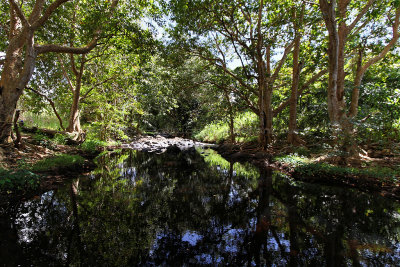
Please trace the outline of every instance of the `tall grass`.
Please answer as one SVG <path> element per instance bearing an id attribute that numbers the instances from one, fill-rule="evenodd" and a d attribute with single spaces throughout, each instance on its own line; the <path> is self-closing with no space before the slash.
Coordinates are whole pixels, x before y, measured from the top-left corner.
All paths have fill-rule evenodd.
<path id="1" fill-rule="evenodd" d="M 257 140 L 258 134 L 258 130 L 259 120 L 257 115 L 252 112 L 247 112 L 236 115 L 234 121 L 234 130 L 237 142 L 245 142 L 250 141 Z M 229 139 L 229 125 L 227 121 L 218 121 L 213 123 L 206 125 L 199 133 L 194 136 L 198 140 L 210 142 L 215 142 L 219 143 Z"/>
<path id="2" fill-rule="evenodd" d="M 60 127 L 59 122 L 56 116 L 52 114 L 50 114 L 46 112 L 38 114 L 37 114 L 30 112 L 25 112 L 21 115 L 20 120 L 23 120 L 25 126 L 30 127 L 34 127 L 50 129 L 55 130 L 61 130 Z M 63 121 L 65 125 L 65 118 Z"/>

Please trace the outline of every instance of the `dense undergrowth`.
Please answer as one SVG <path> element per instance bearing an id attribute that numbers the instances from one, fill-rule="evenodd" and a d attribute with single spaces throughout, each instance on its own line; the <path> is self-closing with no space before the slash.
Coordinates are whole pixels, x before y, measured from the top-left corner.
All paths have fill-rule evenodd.
<path id="1" fill-rule="evenodd" d="M 334 177 L 364 177 L 378 180 L 379 181 L 389 183 L 396 183 L 400 182 L 400 166 L 395 166 L 391 168 L 387 167 L 381 167 L 371 166 L 362 168 L 358 168 L 345 166 L 339 166 L 323 162 L 314 162 L 309 158 L 295 154 L 291 154 L 289 155 L 274 157 L 274 161 L 285 165 L 292 172 L 305 177 L 324 177 L 327 179 Z"/>
<path id="2" fill-rule="evenodd" d="M 235 140 L 238 142 L 248 142 L 252 141 L 257 140 L 258 136 L 258 118 L 256 114 L 252 112 L 246 112 L 235 116 L 234 122 L 234 128 Z M 229 140 L 230 136 L 230 130 L 228 122 L 226 120 L 222 120 L 211 123 L 207 125 L 198 133 L 194 137 L 198 140 L 210 142 L 220 143 L 224 141 Z"/>
<path id="3" fill-rule="evenodd" d="M 29 170 L 25 170 L 21 169 L 13 170 L 0 169 L 0 192 L 10 193 L 21 192 L 32 190 L 36 190 L 39 187 L 40 183 L 41 176 L 32 172 Z"/>
<path id="4" fill-rule="evenodd" d="M 60 169 L 72 169 L 75 167 L 79 167 L 83 165 L 85 160 L 84 159 L 84 158 L 78 155 L 74 155 L 63 154 L 44 159 L 37 162 L 33 165 L 30 169 L 35 172 L 40 172 L 53 170 Z"/>

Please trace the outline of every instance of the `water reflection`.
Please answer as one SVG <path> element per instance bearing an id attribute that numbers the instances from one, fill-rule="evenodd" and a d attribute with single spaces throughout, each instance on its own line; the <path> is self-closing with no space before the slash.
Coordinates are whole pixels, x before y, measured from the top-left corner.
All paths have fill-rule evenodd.
<path id="1" fill-rule="evenodd" d="M 250 165 L 233 164 L 224 160 L 212 150 L 189 150 L 181 153 L 152 154 L 133 151 L 122 151 L 106 155 L 98 160 L 99 167 L 90 178 L 77 178 L 68 185 L 55 191 L 48 192 L 27 202 L 2 207 L 0 222 L 0 262 L 6 265 L 41 265 L 102 266 L 166 266 L 208 265 L 287 266 L 369 266 L 380 265 L 395 266 L 400 262 L 399 204 L 376 195 L 369 195 L 352 190 L 298 183 L 270 170 L 259 171 Z"/>

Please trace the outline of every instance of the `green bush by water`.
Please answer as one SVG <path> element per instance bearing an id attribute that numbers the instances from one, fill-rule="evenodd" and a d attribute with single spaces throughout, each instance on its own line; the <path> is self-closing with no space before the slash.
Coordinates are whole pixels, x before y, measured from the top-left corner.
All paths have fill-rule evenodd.
<path id="1" fill-rule="evenodd" d="M 275 157 L 274 160 L 275 161 L 287 164 L 291 167 L 296 167 L 310 162 L 310 160 L 303 156 L 296 153 L 288 155 L 280 156 Z"/>
<path id="2" fill-rule="evenodd" d="M 104 147 L 105 147 L 109 144 L 107 142 L 96 139 L 88 139 L 90 140 L 86 140 L 83 144 L 80 145 L 81 149 L 87 152 L 96 152 L 99 148 Z"/>
<path id="3" fill-rule="evenodd" d="M 235 116 L 234 122 L 234 130 L 237 142 L 247 142 L 257 140 L 258 136 L 258 116 L 252 112 L 246 112 Z M 224 121 L 219 121 L 206 125 L 199 133 L 194 136 L 197 140 L 219 143 L 229 139 L 230 131 L 228 122 Z"/>
<path id="4" fill-rule="evenodd" d="M 353 176 L 357 177 L 362 176 L 371 178 L 378 179 L 384 182 L 395 182 L 399 180 L 400 173 L 400 169 L 393 169 L 385 167 L 372 167 L 364 169 L 360 169 L 356 168 L 348 167 L 337 166 L 326 163 L 308 163 L 306 164 L 299 164 L 294 170 L 301 175 L 309 176 L 332 177 L 336 176 L 343 177 Z"/>
<path id="5" fill-rule="evenodd" d="M 35 190 L 39 187 L 40 181 L 41 176 L 35 174 L 28 170 L 10 170 L 0 169 L 0 192 L 7 192 L 9 193 L 19 191 Z"/>
<path id="6" fill-rule="evenodd" d="M 32 171 L 37 171 L 37 172 L 53 170 L 54 169 L 58 169 L 62 168 L 63 169 L 70 168 L 83 165 L 84 161 L 84 158 L 78 155 L 71 155 L 64 154 L 53 157 L 44 159 L 35 163 L 31 168 Z"/>
<path id="7" fill-rule="evenodd" d="M 400 178 L 400 166 L 394 169 L 386 167 L 378 167 L 358 168 L 332 165 L 324 162 L 320 163 L 320 162 L 315 163 L 310 160 L 304 156 L 303 156 L 296 153 L 288 155 L 274 157 L 274 161 L 287 164 L 290 168 L 300 175 L 311 177 L 347 177 L 352 176 L 357 177 L 361 176 L 376 179 L 382 180 L 384 182 L 397 182 Z"/>

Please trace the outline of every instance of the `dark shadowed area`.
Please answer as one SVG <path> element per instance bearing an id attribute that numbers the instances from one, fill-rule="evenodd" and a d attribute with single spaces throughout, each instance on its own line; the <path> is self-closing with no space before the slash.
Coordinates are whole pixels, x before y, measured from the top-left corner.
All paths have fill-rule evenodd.
<path id="1" fill-rule="evenodd" d="M 27 201 L 15 203 L 3 203 L 0 209 L 0 266 L 164 266 L 213 266 L 220 265 L 249 266 L 395 266 L 400 260 L 400 205 L 392 200 L 346 188 L 327 187 L 294 181 L 277 172 L 266 170 L 259 170 L 251 165 L 243 165 L 226 161 L 211 149 L 204 150 L 191 148 L 181 152 L 170 151 L 160 154 L 128 150 L 107 153 L 97 159 L 98 168 L 88 177 L 79 177 L 57 190 L 48 192 Z"/>

